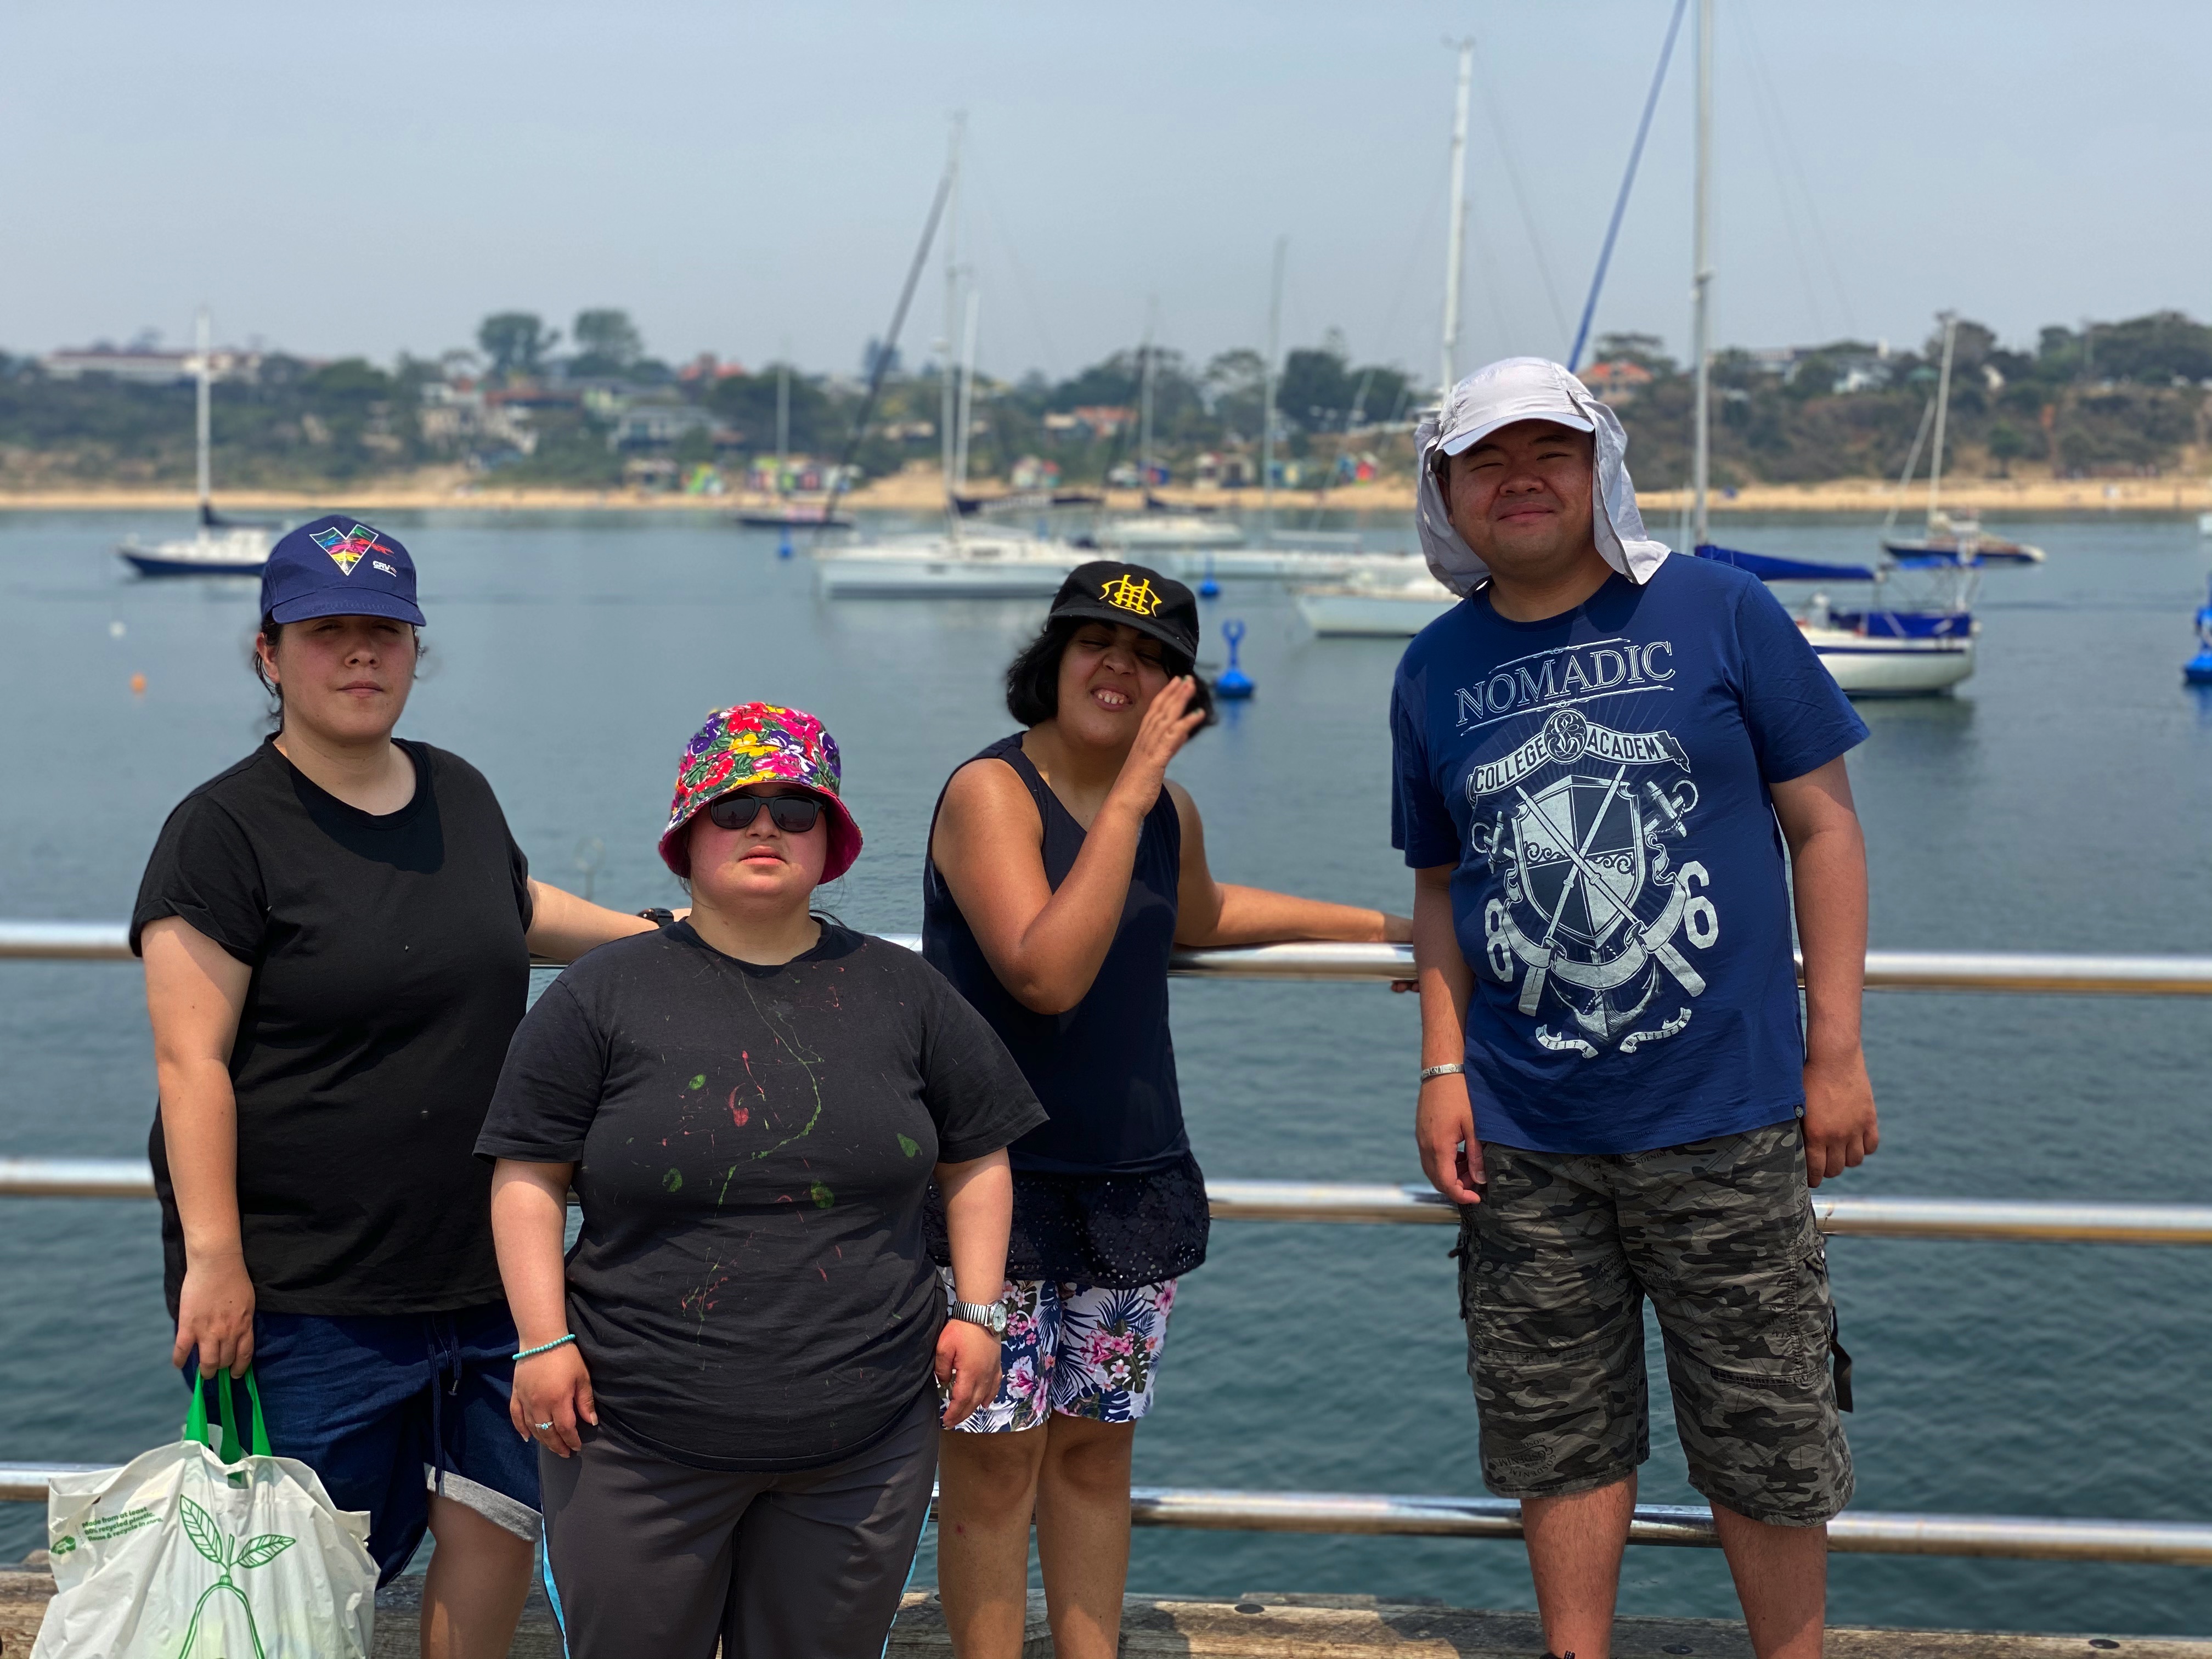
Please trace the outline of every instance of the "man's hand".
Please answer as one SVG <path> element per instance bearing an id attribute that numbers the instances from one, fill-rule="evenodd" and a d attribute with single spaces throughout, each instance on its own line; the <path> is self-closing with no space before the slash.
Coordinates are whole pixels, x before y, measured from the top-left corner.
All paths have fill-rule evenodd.
<path id="1" fill-rule="evenodd" d="M 1416 1137 L 1423 1171 L 1435 1188 L 1455 1203 L 1462 1206 L 1481 1202 L 1480 1185 L 1486 1177 L 1471 1105 L 1463 1074 L 1449 1074 L 1431 1079 L 1420 1085 L 1416 1114 Z"/>
<path id="2" fill-rule="evenodd" d="M 1877 1150 L 1880 1139 L 1877 1112 L 1862 1050 L 1854 1047 L 1845 1054 L 1807 1062 L 1803 1073 L 1806 1102 L 1803 1126 L 1808 1186 L 1817 1188 L 1824 1179 L 1839 1175 L 1847 1168 L 1857 1167 Z"/>
<path id="3" fill-rule="evenodd" d="M 936 1345 L 933 1367 L 938 1384 L 949 1394 L 942 1415 L 943 1427 L 954 1428 L 996 1395 L 1000 1383 L 1002 1340 L 983 1327 L 964 1320 L 948 1317 Z"/>

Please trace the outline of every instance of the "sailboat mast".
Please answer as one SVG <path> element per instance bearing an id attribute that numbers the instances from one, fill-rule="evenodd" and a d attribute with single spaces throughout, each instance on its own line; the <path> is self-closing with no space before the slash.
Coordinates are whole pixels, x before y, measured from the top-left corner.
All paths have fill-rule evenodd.
<path id="1" fill-rule="evenodd" d="M 1465 161 L 1468 124 L 1474 42 L 1468 39 L 1460 41 L 1456 98 L 1450 156 L 1449 221 L 1442 337 L 1439 408 L 1446 402 L 1455 380 L 1455 357 L 1460 331 L 1463 252 L 1466 231 Z"/>
<path id="2" fill-rule="evenodd" d="M 1953 364 L 1957 314 L 1948 311 L 1939 316 L 1944 328 L 1942 353 L 1936 398 L 1933 445 L 1928 498 L 1928 533 L 1932 537 L 1936 532 L 1938 511 L 1939 489 L 1942 466 L 1945 427 Z"/>
<path id="3" fill-rule="evenodd" d="M 974 382 L 977 356 L 981 295 L 979 288 L 971 287 L 968 297 L 964 330 L 963 358 L 957 406 L 957 431 L 955 456 L 956 479 L 963 487 L 968 480 Z"/>
<path id="4" fill-rule="evenodd" d="M 1882 534 L 1885 538 L 1893 529 L 1901 505 L 1904 492 L 1910 485 L 1920 452 L 1926 441 L 1936 405 L 1932 397 L 1923 406 L 1923 411 L 1899 481 L 1897 493 L 1893 498 L 1882 527 Z"/>
<path id="5" fill-rule="evenodd" d="M 1263 368 L 1263 410 L 1261 443 L 1263 507 L 1268 516 L 1269 529 L 1273 529 L 1273 453 L 1275 422 L 1281 295 L 1288 237 L 1279 237 L 1274 252 L 1267 352 Z"/>
<path id="6" fill-rule="evenodd" d="M 1140 488 L 1149 492 L 1152 476 L 1154 364 L 1153 361 L 1158 306 L 1156 297 L 1148 305 L 1146 332 L 1143 344 L 1140 386 L 1140 417 L 1139 456 Z"/>
<path id="7" fill-rule="evenodd" d="M 1709 228 L 1714 11 L 1712 0 L 1698 0 L 1697 36 L 1695 179 L 1693 218 L 1693 322 L 1694 396 L 1692 550 L 1709 541 L 1708 502 L 1711 454 L 1710 289 L 1713 274 L 1710 262 Z"/>
<path id="8" fill-rule="evenodd" d="M 196 431 L 197 486 L 202 526 L 212 523 L 210 459 L 210 406 L 211 353 L 210 314 L 206 307 L 200 307 L 196 320 L 197 374 Z"/>
<path id="9" fill-rule="evenodd" d="M 776 436 L 777 456 L 776 489 L 782 492 L 788 464 L 789 440 L 789 375 L 788 350 L 787 346 L 784 361 L 779 364 Z"/>
<path id="10" fill-rule="evenodd" d="M 937 344 L 940 374 L 940 420 L 944 479 L 948 495 L 955 488 L 955 429 L 957 395 L 953 372 L 954 353 L 957 338 L 959 273 L 957 252 L 957 216 L 961 144 L 964 131 L 964 111 L 952 116 L 947 163 L 948 186 L 945 220 L 944 308 L 942 333 Z"/>

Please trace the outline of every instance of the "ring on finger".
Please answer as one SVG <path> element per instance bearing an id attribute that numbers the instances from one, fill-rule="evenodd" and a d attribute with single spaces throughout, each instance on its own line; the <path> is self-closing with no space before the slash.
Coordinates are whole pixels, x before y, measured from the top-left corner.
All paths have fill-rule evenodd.
<path id="1" fill-rule="evenodd" d="M 540 1432 L 550 1432 L 554 1429 L 555 1425 L 553 1422 L 548 1422 L 535 1424 L 532 1425 L 534 1431 Z"/>

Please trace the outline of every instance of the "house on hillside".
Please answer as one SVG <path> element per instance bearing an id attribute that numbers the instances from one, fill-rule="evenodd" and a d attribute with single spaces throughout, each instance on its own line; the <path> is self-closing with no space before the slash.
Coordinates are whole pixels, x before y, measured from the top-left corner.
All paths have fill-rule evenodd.
<path id="1" fill-rule="evenodd" d="M 1045 414 L 1042 423 L 1046 432 L 1060 436 L 1078 436 L 1092 441 L 1109 439 L 1137 422 L 1137 412 L 1133 409 L 1119 406 L 1079 406 L 1064 412 L 1056 411 Z"/>
<path id="2" fill-rule="evenodd" d="M 1593 395 L 1609 405 L 1620 406 L 1630 402 L 1654 380 L 1652 371 L 1626 358 L 1589 364 L 1577 375 Z"/>
<path id="3" fill-rule="evenodd" d="M 422 438 L 431 444 L 471 449 L 498 447 L 510 449 L 526 456 L 534 453 L 538 440 L 526 404 L 505 401 L 505 393 L 487 393 L 475 380 L 461 376 L 450 381 L 429 381 L 422 387 L 418 428 Z"/>
<path id="4" fill-rule="evenodd" d="M 90 376 L 145 385 L 170 385 L 191 380 L 197 374 L 198 356 L 191 351 L 169 351 L 135 347 L 120 349 L 103 343 L 87 349 L 64 349 L 49 352 L 40 360 L 42 370 L 50 380 L 73 380 Z M 262 354 L 217 347 L 209 353 L 211 380 L 255 381 L 262 362 Z"/>
<path id="5" fill-rule="evenodd" d="M 676 443 L 695 433 L 715 434 L 716 422 L 711 411 L 695 404 L 665 402 L 634 402 L 617 412 L 608 436 L 609 448 L 619 451 L 656 447 Z M 731 434 L 741 442 L 741 436 Z"/>

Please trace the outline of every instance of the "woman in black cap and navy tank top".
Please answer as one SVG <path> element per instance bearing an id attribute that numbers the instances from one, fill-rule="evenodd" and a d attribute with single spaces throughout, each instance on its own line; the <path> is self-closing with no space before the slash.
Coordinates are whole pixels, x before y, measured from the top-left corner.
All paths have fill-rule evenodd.
<path id="1" fill-rule="evenodd" d="M 1168 968 L 1173 947 L 1292 939 L 1405 940 L 1410 923 L 1383 913 L 1217 883 L 1208 870 L 1198 807 L 1164 769 L 1212 714 L 1209 691 L 1193 674 L 1200 625 L 1190 590 L 1147 568 L 1102 560 L 1072 572 L 1040 633 L 1007 670 L 1007 708 L 1026 730 L 993 744 L 953 773 L 936 811 L 925 878 L 924 952 L 997 1030 L 1050 1116 L 1011 1147 L 1016 1190 L 1000 1393 L 942 1445 L 939 1577 L 942 1599 L 959 1659 L 1015 1659 L 1022 1647 L 1029 1534 L 1034 1516 L 1056 1652 L 1065 1659 L 1109 1659 L 1116 1650 L 1127 1549 L 1131 1455 L 1135 1423 L 1149 1411 L 1177 1278 L 1203 1261 L 1207 1233 L 1206 1191 L 1183 1126 L 1169 1024 Z"/>

